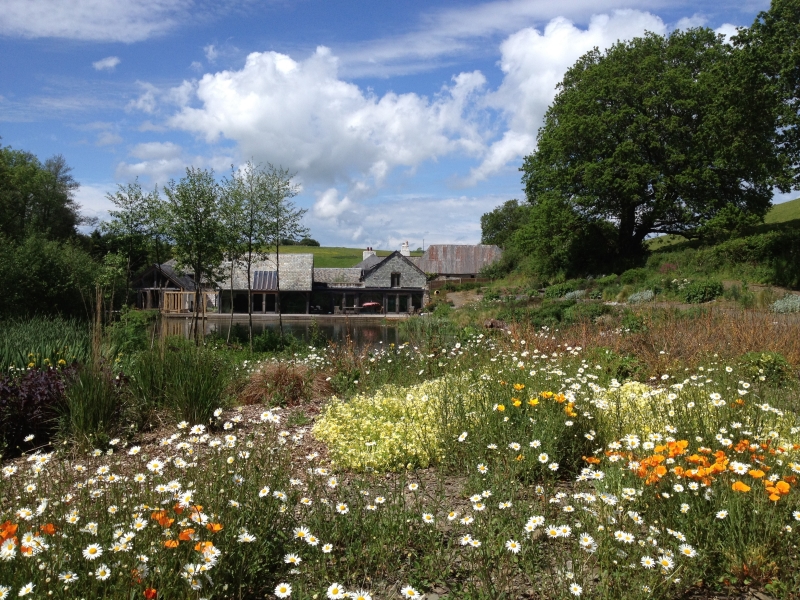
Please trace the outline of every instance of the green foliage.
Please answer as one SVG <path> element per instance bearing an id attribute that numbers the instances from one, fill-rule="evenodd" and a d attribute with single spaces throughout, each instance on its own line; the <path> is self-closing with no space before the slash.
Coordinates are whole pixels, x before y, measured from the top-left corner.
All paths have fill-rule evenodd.
<path id="1" fill-rule="evenodd" d="M 683 298 L 686 303 L 703 303 L 711 301 L 715 299 L 723 294 L 723 287 L 721 283 L 717 281 L 705 280 L 696 280 L 686 285 L 683 290 Z"/>
<path id="2" fill-rule="evenodd" d="M 163 354 L 166 359 L 165 388 L 165 405 L 171 409 L 178 419 L 193 423 L 209 423 L 215 409 L 225 406 L 227 399 L 225 395 L 230 376 L 229 367 L 223 359 L 215 352 L 200 347 L 193 350 L 186 348 L 179 352 L 167 352 Z"/>
<path id="3" fill-rule="evenodd" d="M 0 290 L 0 317 L 23 317 L 35 315 L 61 315 L 65 317 L 89 317 L 93 300 L 96 265 L 90 256 L 75 244 L 49 240 L 40 235 L 31 235 L 17 244 L 0 238 Z"/>
<path id="4" fill-rule="evenodd" d="M 124 400 L 122 382 L 108 370 L 85 365 L 67 385 L 60 416 L 60 435 L 85 448 L 103 447 L 115 436 L 125 432 L 127 406 Z"/>
<path id="5" fill-rule="evenodd" d="M 739 359 L 740 366 L 748 377 L 754 380 L 760 380 L 770 386 L 783 386 L 793 379 L 792 367 L 781 353 L 769 352 L 748 352 Z"/>
<path id="6" fill-rule="evenodd" d="M 304 346 L 303 342 L 290 333 L 280 336 L 279 333 L 271 328 L 265 327 L 261 333 L 253 337 L 253 351 L 258 352 L 294 352 Z"/>
<path id="7" fill-rule="evenodd" d="M 544 297 L 548 299 L 555 299 L 564 297 L 568 293 L 578 290 L 582 283 L 582 280 L 572 280 L 566 282 L 549 286 L 544 290 Z"/>
<path id="8" fill-rule="evenodd" d="M 152 329 L 160 316 L 158 310 L 150 310 L 146 311 L 123 308 L 119 320 L 108 325 L 105 332 L 111 346 L 116 352 L 126 357 L 149 347 L 153 339 Z"/>
<path id="9" fill-rule="evenodd" d="M 22 370 L 29 367 L 34 368 L 65 366 L 74 363 L 87 363 L 91 356 L 90 330 L 87 323 L 75 320 L 68 320 L 57 317 L 35 317 L 24 320 L 19 319 L 0 322 L 0 367 L 5 373 L 9 370 Z"/>
<path id="10" fill-rule="evenodd" d="M 630 269 L 622 273 L 619 277 L 619 282 L 624 285 L 632 285 L 644 282 L 651 273 L 645 268 L 633 268 L 635 269 Z"/>
<path id="11" fill-rule="evenodd" d="M 0 238 L 4 237 L 18 244 L 26 237 L 36 235 L 47 239 L 64 241 L 76 235 L 76 227 L 80 222 L 79 208 L 74 199 L 74 193 L 78 186 L 70 174 L 71 168 L 67 166 L 63 156 L 55 156 L 42 163 L 33 154 L 6 147 L 0 149 Z"/>
<path id="12" fill-rule="evenodd" d="M 481 243 L 497 245 L 501 248 L 506 248 L 510 239 L 525 220 L 529 207 L 520 204 L 518 200 L 514 199 L 506 202 L 492 211 L 481 216 Z"/>
<path id="13" fill-rule="evenodd" d="M 650 233 L 681 233 L 694 236 L 699 228 L 729 205 L 747 214 L 762 218 L 770 205 L 773 178 L 778 176 L 782 166 L 774 149 L 774 98 L 747 77 L 747 67 L 733 50 L 708 29 L 690 29 L 664 37 L 653 34 L 616 44 L 604 53 L 596 49 L 586 54 L 567 72 L 540 131 L 536 152 L 525 159 L 523 170 L 527 197 L 533 204 L 553 194 L 589 220 L 615 224 L 615 249 L 623 260 L 643 255 L 643 242 Z M 555 238 L 569 241 L 569 236 L 557 232 Z"/>
<path id="14" fill-rule="evenodd" d="M 570 307 L 563 312 L 563 319 L 565 323 L 589 322 L 593 322 L 599 317 L 610 313 L 614 310 L 605 304 L 592 302 L 581 302 Z"/>
<path id="15" fill-rule="evenodd" d="M 553 279 L 581 275 L 599 270 L 615 259 L 611 238 L 612 230 L 610 224 L 599 220 L 588 220 L 554 194 L 545 194 L 535 198 L 528 196 L 531 206 L 516 232 L 508 240 L 503 260 L 519 268 L 529 276 Z"/>

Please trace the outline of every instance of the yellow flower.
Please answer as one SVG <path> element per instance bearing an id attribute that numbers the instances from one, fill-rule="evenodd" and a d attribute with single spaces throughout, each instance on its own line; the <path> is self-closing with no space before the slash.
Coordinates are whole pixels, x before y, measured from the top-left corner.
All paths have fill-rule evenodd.
<path id="1" fill-rule="evenodd" d="M 515 407 L 519 407 L 521 404 L 521 400 L 517 398 L 512 398 L 512 403 Z"/>
<path id="2" fill-rule="evenodd" d="M 525 385 L 523 384 L 515 383 L 513 386 L 514 390 L 519 391 L 523 390 L 525 387 Z"/>
<path id="3" fill-rule="evenodd" d="M 505 411 L 505 406 L 503 404 L 499 404 L 497 407 L 497 410 L 501 412 Z"/>
<path id="4" fill-rule="evenodd" d="M 539 402 L 538 398 L 531 398 L 530 400 L 529 398 L 528 404 L 531 406 L 535 406 L 539 404 Z"/>

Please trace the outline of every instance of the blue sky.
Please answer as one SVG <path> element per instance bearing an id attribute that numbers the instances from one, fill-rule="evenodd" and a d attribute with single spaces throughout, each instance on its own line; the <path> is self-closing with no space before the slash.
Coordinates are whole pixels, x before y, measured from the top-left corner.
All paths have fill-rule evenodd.
<path id="1" fill-rule="evenodd" d="M 479 216 L 510 198 L 522 198 L 519 169 L 523 157 L 535 149 L 536 133 L 562 73 L 584 52 L 651 31 L 664 34 L 674 29 L 702 25 L 730 34 L 770 6 L 768 0 L 499 0 L 495 2 L 255 0 L 3 0 L 0 22 L 0 143 L 33 152 L 41 158 L 63 153 L 82 186 L 77 196 L 85 213 L 103 218 L 109 205 L 104 195 L 137 176 L 146 187 L 161 186 L 190 165 L 213 168 L 220 176 L 247 159 L 281 165 L 295 172 L 302 191 L 296 202 L 308 210 L 306 225 L 322 244 L 396 248 L 407 239 L 413 247 L 431 243 L 473 243 L 480 240 Z"/>

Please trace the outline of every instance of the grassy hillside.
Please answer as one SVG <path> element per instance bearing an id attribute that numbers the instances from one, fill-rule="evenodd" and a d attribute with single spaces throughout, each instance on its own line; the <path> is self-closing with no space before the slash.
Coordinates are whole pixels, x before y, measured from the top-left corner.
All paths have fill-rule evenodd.
<path id="1" fill-rule="evenodd" d="M 770 225 L 789 222 L 797 220 L 800 221 L 800 198 L 775 205 L 770 209 L 765 218 L 765 224 Z M 678 235 L 663 235 L 651 239 L 646 242 L 648 246 L 651 250 L 661 249 L 687 240 L 683 237 Z"/>
<path id="2" fill-rule="evenodd" d="M 800 219 L 800 198 L 773 206 L 765 218 L 765 223 L 769 224 L 786 222 Z"/>
<path id="3" fill-rule="evenodd" d="M 318 268 L 343 268 L 352 267 L 362 260 L 363 252 L 363 248 L 325 247 L 301 246 L 284 246 L 280 248 L 280 253 L 310 253 L 314 254 L 314 266 Z M 393 251 L 385 250 L 376 250 L 377 256 L 388 256 Z M 411 251 L 411 256 L 421 256 L 422 252 L 415 252 Z"/>

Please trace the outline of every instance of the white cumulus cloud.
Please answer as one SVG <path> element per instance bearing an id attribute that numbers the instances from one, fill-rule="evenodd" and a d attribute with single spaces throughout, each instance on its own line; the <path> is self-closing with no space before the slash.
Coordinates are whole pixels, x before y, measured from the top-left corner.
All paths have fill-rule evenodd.
<path id="1" fill-rule="evenodd" d="M 330 183 L 338 181 L 355 185 L 366 180 L 376 185 L 395 167 L 414 168 L 424 161 L 452 153 L 479 155 L 483 150 L 482 136 L 476 123 L 466 115 L 485 84 L 485 78 L 480 72 L 460 73 L 432 99 L 412 93 L 399 94 L 390 92 L 378 97 L 338 77 L 338 61 L 326 47 L 319 47 L 310 57 L 300 61 L 276 52 L 251 53 L 242 69 L 206 74 L 196 83 L 187 82 L 164 95 L 182 107 L 167 122 L 175 128 L 201 135 L 211 144 L 222 138 L 235 141 L 242 156 L 253 157 L 258 161 L 280 164 L 300 173 L 303 179 Z M 131 107 L 153 110 L 154 92 L 149 88 Z"/>
<path id="2" fill-rule="evenodd" d="M 115 56 L 110 56 L 92 63 L 94 69 L 100 71 L 104 70 L 113 71 L 118 64 L 119 66 L 121 59 Z"/>
<path id="3" fill-rule="evenodd" d="M 507 129 L 500 139 L 491 144 L 481 164 L 473 169 L 465 182 L 473 185 L 502 170 L 509 162 L 517 160 L 534 150 L 536 136 L 548 107 L 555 97 L 556 87 L 569 67 L 581 56 L 596 47 L 604 50 L 620 40 L 631 39 L 648 31 L 661 34 L 666 33 L 666 26 L 660 18 L 649 13 L 632 10 L 620 10 L 608 15 L 597 15 L 592 17 L 587 28 L 583 29 L 564 17 L 552 19 L 543 30 L 525 28 L 509 36 L 501 45 L 501 68 L 505 76 L 498 89 L 487 96 L 486 104 L 502 111 L 507 123 Z"/>
<path id="4" fill-rule="evenodd" d="M 313 206 L 313 212 L 316 217 L 323 219 L 336 219 L 347 210 L 353 208 L 354 204 L 346 195 L 340 200 L 338 196 L 339 194 L 337 188 L 329 188 L 318 195 L 317 199 Z"/>

